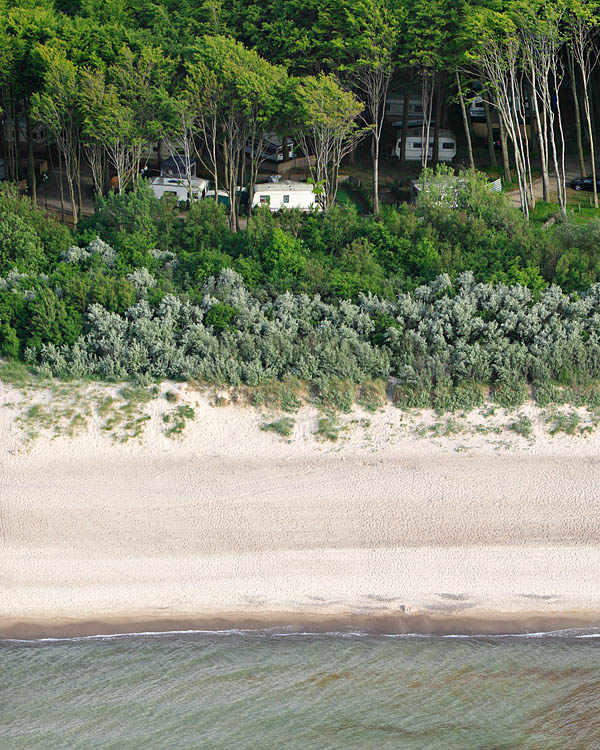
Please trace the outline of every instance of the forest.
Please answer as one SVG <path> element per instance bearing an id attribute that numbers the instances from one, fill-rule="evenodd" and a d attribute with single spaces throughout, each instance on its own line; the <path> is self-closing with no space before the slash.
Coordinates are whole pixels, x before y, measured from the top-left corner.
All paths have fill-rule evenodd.
<path id="1" fill-rule="evenodd" d="M 581 222 L 568 208 L 566 159 L 574 158 L 583 177 L 591 163 L 592 206 L 598 206 L 595 164 L 600 8 L 584 0 L 342 0 L 298 3 L 162 0 L 0 0 L 0 151 L 6 178 L 0 189 L 0 357 L 24 360 L 47 375 L 142 380 L 169 378 L 256 385 L 272 378 L 296 377 L 306 381 L 394 379 L 408 392 L 483 383 L 517 392 L 523 384 L 590 383 L 599 376 L 600 219 Z M 425 143 L 419 167 L 423 189 L 414 205 L 381 203 L 380 172 L 386 128 L 385 110 L 392 91 L 403 91 L 402 144 L 406 144 L 409 97 L 416 91 L 424 108 L 419 126 Z M 292 143 L 304 157 L 321 211 L 304 212 L 243 204 L 241 186 L 251 192 L 265 163 L 264 149 L 271 132 Z M 156 144 L 181 165 L 191 193 L 192 165 L 228 196 L 227 205 L 207 199 L 182 204 L 167 196 L 159 200 L 143 177 L 152 147 Z M 35 150 L 38 128 L 44 129 L 59 178 L 62 223 L 39 203 L 43 180 Z M 440 134 L 449 117 L 463 124 L 464 171 L 449 190 L 456 169 L 436 164 Z M 368 155 L 370 175 L 361 191 L 366 210 L 339 201 L 340 174 L 359 152 Z M 484 108 L 487 134 L 481 150 L 489 164 L 482 170 L 468 109 L 474 101 Z M 545 203 L 554 195 L 557 210 L 550 228 L 535 220 L 534 180 L 540 180 Z M 494 165 L 517 199 L 489 190 L 488 167 Z M 87 187 L 93 193 L 93 212 L 82 210 Z M 23 125 L 23 149 L 16 131 Z"/>

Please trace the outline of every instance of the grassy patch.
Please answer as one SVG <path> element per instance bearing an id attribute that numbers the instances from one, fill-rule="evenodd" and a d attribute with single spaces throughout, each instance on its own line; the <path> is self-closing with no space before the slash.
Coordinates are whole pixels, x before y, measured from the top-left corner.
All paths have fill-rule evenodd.
<path id="1" fill-rule="evenodd" d="M 338 420 L 336 414 L 330 411 L 319 418 L 317 428 L 317 435 L 324 440 L 337 441 L 339 437 L 340 432 L 344 429 Z"/>
<path id="2" fill-rule="evenodd" d="M 269 380 L 257 387 L 254 391 L 251 398 L 251 403 L 255 406 L 266 406 L 290 413 L 298 411 L 302 404 L 302 398 L 306 391 L 305 385 L 297 378 L 290 376 L 279 380 Z"/>
<path id="3" fill-rule="evenodd" d="M 491 396 L 494 401 L 504 408 L 510 410 L 516 409 L 523 405 L 531 396 L 529 386 L 524 382 L 509 382 L 505 383 L 496 383 L 491 390 Z"/>
<path id="4" fill-rule="evenodd" d="M 97 411 L 101 416 L 106 417 L 103 427 L 115 441 L 126 442 L 130 439 L 140 438 L 143 434 L 147 422 L 152 418 L 143 412 L 143 406 L 158 395 L 159 390 L 155 385 L 148 388 L 142 386 L 124 386 L 117 392 L 122 401 L 111 397 L 107 397 L 100 401 L 97 407 Z"/>
<path id="5" fill-rule="evenodd" d="M 549 414 L 546 420 L 550 426 L 549 433 L 553 436 L 557 434 L 562 433 L 569 435 L 581 434 L 584 430 L 585 425 L 582 425 L 582 417 L 574 410 L 569 412 L 553 412 Z"/>
<path id="6" fill-rule="evenodd" d="M 348 381 L 341 379 L 333 379 L 318 383 L 318 395 L 316 400 L 319 405 L 331 411 L 340 411 L 347 413 L 351 411 L 354 402 L 356 391 L 356 386 Z"/>
<path id="7" fill-rule="evenodd" d="M 274 431 L 279 435 L 286 438 L 292 435 L 295 424 L 295 420 L 289 417 L 285 417 L 278 420 L 262 425 L 260 430 L 267 431 Z"/>
<path id="8" fill-rule="evenodd" d="M 401 385 L 396 385 L 393 390 L 392 396 L 392 400 L 395 406 L 402 409 L 419 409 L 430 408 L 431 404 L 431 399 L 429 390 L 423 389 L 416 389 Z"/>
<path id="9" fill-rule="evenodd" d="M 17 385 L 24 385 L 32 379 L 32 375 L 28 368 L 24 363 L 14 360 L 8 360 L 0 364 L 0 381 L 10 384 Z"/>
<path id="10" fill-rule="evenodd" d="M 167 427 L 164 432 L 166 436 L 171 438 L 180 436 L 183 432 L 185 428 L 187 420 L 193 419 L 195 415 L 193 408 L 186 404 L 177 406 L 174 410 L 163 415 L 163 421 Z"/>
<path id="11" fill-rule="evenodd" d="M 178 394 L 174 391 L 170 390 L 165 393 L 165 399 L 170 403 L 174 403 L 178 401 Z"/>
<path id="12" fill-rule="evenodd" d="M 367 411 L 373 413 L 384 407 L 386 396 L 386 384 L 382 381 L 371 381 L 360 386 L 358 390 L 357 403 Z"/>
<path id="13" fill-rule="evenodd" d="M 507 425 L 507 428 L 527 439 L 531 438 L 533 431 L 533 423 L 531 419 L 525 415 L 518 415 L 516 419 L 511 422 Z"/>

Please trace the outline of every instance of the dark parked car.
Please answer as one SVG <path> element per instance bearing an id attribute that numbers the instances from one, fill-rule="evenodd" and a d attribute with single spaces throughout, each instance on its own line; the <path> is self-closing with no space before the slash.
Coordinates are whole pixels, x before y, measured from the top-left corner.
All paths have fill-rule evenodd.
<path id="1" fill-rule="evenodd" d="M 591 192 L 593 189 L 593 182 L 592 177 L 586 177 L 584 178 L 579 178 L 574 180 L 570 183 L 570 187 L 578 191 L 582 190 Z M 600 178 L 596 178 L 596 186 L 598 191 L 600 192 Z"/>

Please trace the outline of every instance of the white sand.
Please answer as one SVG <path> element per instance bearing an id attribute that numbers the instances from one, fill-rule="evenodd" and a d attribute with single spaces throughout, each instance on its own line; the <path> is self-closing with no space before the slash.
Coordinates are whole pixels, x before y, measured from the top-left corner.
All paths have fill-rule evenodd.
<path id="1" fill-rule="evenodd" d="M 154 416 L 142 441 L 114 445 L 95 422 L 76 438 L 41 436 L 25 452 L 11 407 L 0 410 L 0 634 L 15 634 L 27 621 L 45 624 L 33 634 L 52 632 L 52 623 L 105 622 L 141 619 L 146 623 L 185 620 L 198 623 L 222 616 L 229 625 L 251 616 L 281 623 L 322 616 L 357 617 L 431 614 L 451 618 L 509 616 L 524 624 L 532 612 L 548 618 L 569 612 L 581 625 L 600 625 L 600 436 L 554 438 L 538 434 L 534 446 L 517 437 L 510 450 L 497 452 L 491 440 L 481 436 L 423 440 L 402 426 L 408 418 L 392 406 L 376 415 L 352 414 L 344 420 L 370 419 L 368 429 L 354 423 L 340 443 L 321 443 L 312 435 L 318 413 L 311 407 L 302 408 L 292 442 L 258 428 L 265 420 L 257 410 L 237 406 L 213 407 L 206 398 L 188 389 L 186 398 L 197 414 L 180 441 L 164 437 L 159 414 L 165 400 L 150 403 Z M 14 403 L 14 392 L 3 386 L 1 401 Z M 472 446 L 466 453 L 454 449 L 467 443 Z"/>

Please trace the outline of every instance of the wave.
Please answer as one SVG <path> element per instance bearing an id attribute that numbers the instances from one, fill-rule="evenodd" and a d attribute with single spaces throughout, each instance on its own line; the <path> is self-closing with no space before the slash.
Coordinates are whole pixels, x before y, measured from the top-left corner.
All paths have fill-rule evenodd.
<path id="1" fill-rule="evenodd" d="M 307 637 L 325 639 L 333 638 L 406 639 L 426 639 L 430 640 L 457 639 L 467 640 L 532 639 L 558 638 L 563 639 L 600 639 L 600 628 L 588 629 L 573 628 L 526 633 L 472 634 L 438 634 L 414 632 L 410 633 L 371 633 L 359 630 L 343 631 L 301 631 L 292 629 L 270 628 L 259 628 L 255 629 L 190 629 L 159 631 L 146 631 L 64 637 L 22 638 L 0 638 L 0 645 L 16 643 L 25 644 L 60 643 L 119 640 L 141 638 L 170 638 L 179 636 L 224 637 L 238 636 L 260 638 L 303 638 Z"/>

